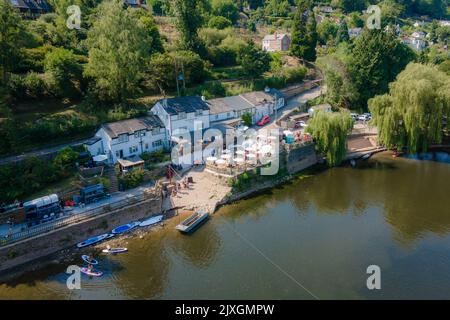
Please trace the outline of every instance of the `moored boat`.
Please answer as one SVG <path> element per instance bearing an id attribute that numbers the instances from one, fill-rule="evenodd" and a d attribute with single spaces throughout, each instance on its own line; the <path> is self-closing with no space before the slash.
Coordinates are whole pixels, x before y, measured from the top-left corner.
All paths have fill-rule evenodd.
<path id="1" fill-rule="evenodd" d="M 119 234 L 124 233 L 138 226 L 139 224 L 139 222 L 132 222 L 127 224 L 119 226 L 115 228 L 110 232 L 113 234 Z"/>
<path id="2" fill-rule="evenodd" d="M 114 236 L 114 234 L 101 234 L 103 235 L 96 236 L 88 239 L 84 241 L 77 244 L 78 249 L 79 248 L 82 248 L 102 241 L 110 238 Z"/>
<path id="3" fill-rule="evenodd" d="M 209 217 L 209 213 L 205 212 L 197 211 L 189 217 L 176 226 L 176 229 L 184 233 L 189 233 L 196 229 L 197 227 Z"/>
<path id="4" fill-rule="evenodd" d="M 164 216 L 162 215 L 157 215 L 157 216 L 149 218 L 149 219 L 142 221 L 139 225 L 140 227 L 144 227 L 153 225 L 162 221 Z"/>

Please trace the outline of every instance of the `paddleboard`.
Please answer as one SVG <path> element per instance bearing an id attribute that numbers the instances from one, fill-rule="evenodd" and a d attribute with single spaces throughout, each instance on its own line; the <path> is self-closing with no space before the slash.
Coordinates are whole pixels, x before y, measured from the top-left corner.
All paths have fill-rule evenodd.
<path id="1" fill-rule="evenodd" d="M 114 254 L 127 252 L 129 250 L 126 248 L 108 248 L 110 249 L 106 248 L 108 249 L 103 249 L 102 251 L 103 253 Z"/>
<path id="2" fill-rule="evenodd" d="M 88 239 L 84 241 L 77 244 L 78 249 L 79 248 L 82 248 L 99 242 L 110 238 L 114 236 L 114 234 L 101 234 L 103 235 L 96 236 Z"/>
<path id="3" fill-rule="evenodd" d="M 117 227 L 110 232 L 113 234 L 120 234 L 128 231 L 134 228 L 139 225 L 139 222 L 133 222 Z"/>
<path id="4" fill-rule="evenodd" d="M 95 259 L 89 260 L 89 256 L 87 255 L 82 255 L 81 257 L 83 261 L 84 261 L 89 264 L 93 265 L 97 265 L 98 263 L 99 262 Z"/>
<path id="5" fill-rule="evenodd" d="M 162 215 L 157 215 L 159 216 L 152 217 L 146 220 L 142 221 L 139 225 L 141 227 L 149 226 L 160 222 L 162 221 L 164 216 Z"/>
<path id="6" fill-rule="evenodd" d="M 85 267 L 81 267 L 83 268 L 80 268 L 80 271 L 85 274 L 91 276 L 99 277 L 103 275 L 103 272 L 95 270 L 89 270 L 89 269 Z"/>

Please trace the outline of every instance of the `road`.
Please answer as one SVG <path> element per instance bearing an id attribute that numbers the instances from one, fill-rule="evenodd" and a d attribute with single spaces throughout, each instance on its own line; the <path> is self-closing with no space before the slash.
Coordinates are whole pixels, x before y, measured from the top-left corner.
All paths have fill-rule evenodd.
<path id="1" fill-rule="evenodd" d="M 3 158 L 0 159 L 0 165 L 3 165 L 11 163 L 19 162 L 29 157 L 41 157 L 55 153 L 62 149 L 63 149 L 70 146 L 77 146 L 82 144 L 86 142 L 88 139 L 82 139 L 84 140 L 79 140 L 68 143 L 63 144 L 52 147 L 28 152 L 20 154 L 20 155 L 11 156 Z"/>

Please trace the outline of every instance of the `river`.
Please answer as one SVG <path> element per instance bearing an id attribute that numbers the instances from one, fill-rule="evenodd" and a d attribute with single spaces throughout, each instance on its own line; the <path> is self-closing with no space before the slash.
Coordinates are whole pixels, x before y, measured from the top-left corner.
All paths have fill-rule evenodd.
<path id="1" fill-rule="evenodd" d="M 358 168 L 342 167 L 330 169 L 292 182 L 255 197 L 222 208 L 205 224 L 191 236 L 184 236 L 173 229 L 174 220 L 159 231 L 149 233 L 142 239 L 131 239 L 128 243 L 129 252 L 120 256 L 100 258 L 101 269 L 106 273 L 103 277 L 91 279 L 82 276 L 82 290 L 68 290 L 65 284 L 68 276 L 64 271 L 67 266 L 61 265 L 24 276 L 13 282 L 0 285 L 0 298 L 42 299 L 320 299 L 395 299 L 450 298 L 450 164 L 397 158 L 379 154 Z M 369 265 L 378 265 L 381 271 L 381 290 L 368 290 L 366 269 Z"/>

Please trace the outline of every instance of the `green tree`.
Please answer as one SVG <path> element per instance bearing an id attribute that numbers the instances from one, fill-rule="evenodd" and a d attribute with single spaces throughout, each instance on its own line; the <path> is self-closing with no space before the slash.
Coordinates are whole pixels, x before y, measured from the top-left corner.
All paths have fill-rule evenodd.
<path id="1" fill-rule="evenodd" d="M 59 95 L 70 94 L 74 87 L 71 80 L 80 80 L 82 72 L 82 68 L 78 62 L 76 56 L 70 51 L 63 48 L 56 48 L 46 54 L 44 62 L 44 70 L 50 77 L 56 94 Z"/>
<path id="2" fill-rule="evenodd" d="M 152 15 L 149 11 L 142 8 L 134 9 L 131 11 L 136 18 L 140 21 L 147 33 L 148 37 L 149 44 L 150 50 L 149 54 L 151 55 L 157 52 L 164 52 L 164 49 L 159 31 L 154 19 Z"/>
<path id="3" fill-rule="evenodd" d="M 206 57 L 206 49 L 203 43 L 198 36 L 198 29 L 203 25 L 203 17 L 200 13 L 202 4 L 200 0 L 173 0 L 173 7 L 176 19 L 176 24 L 181 36 L 182 49 L 196 52 L 202 57 Z"/>
<path id="4" fill-rule="evenodd" d="M 317 25 L 317 30 L 319 42 L 322 44 L 326 44 L 330 42 L 334 42 L 335 39 L 339 28 L 338 25 L 332 20 L 327 18 Z"/>
<path id="5" fill-rule="evenodd" d="M 339 25 L 337 32 L 336 33 L 336 43 L 339 44 L 343 42 L 348 42 L 350 38 L 349 37 L 347 24 L 345 20 Z"/>
<path id="6" fill-rule="evenodd" d="M 251 113 L 247 112 L 243 114 L 242 114 L 241 118 L 244 124 L 249 127 L 253 124 L 253 118 Z"/>
<path id="7" fill-rule="evenodd" d="M 352 51 L 352 56 L 349 69 L 357 91 L 359 92 L 359 103 L 361 107 L 366 107 L 367 100 L 377 94 L 382 94 L 387 92 L 389 83 L 393 81 L 398 74 L 404 69 L 407 64 L 415 58 L 415 53 L 408 46 L 401 43 L 392 32 L 386 32 L 382 30 L 371 30 L 365 29 L 361 35 L 356 40 L 354 49 Z"/>
<path id="8" fill-rule="evenodd" d="M 228 19 L 224 17 L 220 16 L 213 16 L 208 22 L 208 26 L 209 28 L 213 28 L 221 30 L 232 26 L 232 22 Z"/>
<path id="9" fill-rule="evenodd" d="M 129 10 L 124 10 L 122 0 L 110 0 L 102 3 L 98 8 L 98 16 L 88 34 L 87 43 L 89 50 L 89 62 L 86 67 L 85 74 L 94 79 L 94 91 L 101 100 L 122 100 L 138 90 L 138 84 L 142 77 L 142 67 L 150 49 L 149 46 L 150 42 L 148 33 L 140 21 L 133 17 Z"/>
<path id="10" fill-rule="evenodd" d="M 404 146 L 408 147 L 408 152 L 415 153 L 419 151 L 426 151 L 431 143 L 441 143 L 443 133 L 443 119 L 450 116 L 450 77 L 433 66 L 411 63 L 398 76 L 396 81 L 392 83 L 388 94 L 377 96 L 369 100 L 369 108 L 373 118 L 372 123 L 378 127 L 379 142 L 389 148 L 396 148 L 400 149 Z"/>
<path id="11" fill-rule="evenodd" d="M 54 166 L 62 172 L 64 172 L 73 168 L 75 168 L 74 167 L 79 155 L 80 154 L 72 149 L 72 148 L 68 147 L 59 151 L 55 158 L 54 157 L 53 162 Z"/>
<path id="12" fill-rule="evenodd" d="M 308 0 L 299 0 L 298 7 L 294 16 L 293 25 L 291 45 L 291 53 L 296 57 L 311 61 L 314 61 L 316 57 L 317 34 L 315 17 L 314 13 L 311 9 L 311 2 Z"/>
<path id="13" fill-rule="evenodd" d="M 342 9 L 347 13 L 355 12 L 360 12 L 365 9 L 367 8 L 367 1 L 365 0 L 338 0 L 338 6 Z"/>
<path id="14" fill-rule="evenodd" d="M 241 49 L 238 54 L 238 61 L 242 68 L 245 74 L 253 78 L 261 76 L 265 72 L 270 70 L 270 66 L 271 58 L 269 54 L 261 49 L 255 46 L 254 42 L 249 42 L 246 46 Z"/>
<path id="15" fill-rule="evenodd" d="M 20 56 L 21 33 L 23 32 L 23 26 L 22 21 L 15 8 L 14 9 L 8 0 L 0 0 L 0 66 L 2 77 L 2 83 L 6 85 L 8 71 L 12 68 L 14 64 Z"/>
<path id="16" fill-rule="evenodd" d="M 235 3 L 235 1 L 231 0 L 212 0 L 211 4 L 212 10 L 213 15 L 217 16 L 221 16 L 226 18 L 232 22 L 233 24 L 236 23 L 239 18 L 239 10 Z"/>
<path id="17" fill-rule="evenodd" d="M 333 112 L 318 111 L 308 123 L 307 131 L 311 134 L 316 144 L 316 148 L 318 152 L 325 155 L 329 166 L 336 166 L 340 164 L 345 157 L 347 148 L 347 135 L 350 133 L 353 126 L 353 121 L 348 111 Z"/>

